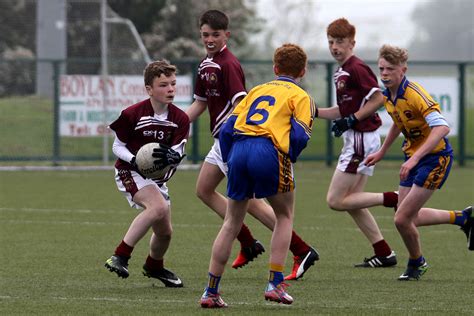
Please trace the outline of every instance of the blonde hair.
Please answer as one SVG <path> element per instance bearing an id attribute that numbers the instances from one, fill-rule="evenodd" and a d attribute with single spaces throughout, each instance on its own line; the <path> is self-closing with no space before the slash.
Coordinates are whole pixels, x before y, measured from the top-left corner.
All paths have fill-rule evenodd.
<path id="1" fill-rule="evenodd" d="M 406 66 L 408 59 L 408 53 L 407 49 L 402 48 L 385 44 L 380 48 L 379 53 L 379 59 L 383 58 L 390 63 L 394 65 L 399 65 Z"/>

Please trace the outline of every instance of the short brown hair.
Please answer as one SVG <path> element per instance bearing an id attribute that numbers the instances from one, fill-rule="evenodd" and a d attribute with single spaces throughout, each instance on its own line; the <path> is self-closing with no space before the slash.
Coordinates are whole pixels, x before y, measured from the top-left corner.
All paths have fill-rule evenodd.
<path id="1" fill-rule="evenodd" d="M 202 14 L 200 18 L 199 23 L 199 27 L 201 27 L 205 24 L 209 25 L 212 29 L 217 30 L 228 30 L 229 20 L 226 14 L 218 10 L 209 10 Z"/>
<path id="2" fill-rule="evenodd" d="M 299 46 L 291 43 L 287 43 L 276 49 L 274 54 L 273 61 L 278 71 L 277 75 L 288 75 L 294 78 L 296 78 L 300 75 L 302 70 L 305 69 L 307 61 L 307 56 L 304 50 Z"/>
<path id="3" fill-rule="evenodd" d="M 167 77 L 168 77 L 177 72 L 177 68 L 173 65 L 172 65 L 166 60 L 157 60 L 159 61 L 154 61 L 148 64 L 145 69 L 144 72 L 144 79 L 145 85 L 147 85 L 151 86 L 155 77 L 159 77 L 163 74 Z"/>
<path id="4" fill-rule="evenodd" d="M 351 24 L 350 24 L 348 20 L 344 18 L 340 18 L 330 23 L 327 28 L 327 35 L 332 37 L 335 38 L 348 38 L 352 40 L 355 38 L 356 30 L 355 26 Z"/>
<path id="5" fill-rule="evenodd" d="M 408 53 L 407 49 L 402 48 L 385 44 L 380 48 L 379 53 L 379 58 L 383 58 L 388 62 L 393 65 L 406 65 L 406 64 L 408 60 Z"/>

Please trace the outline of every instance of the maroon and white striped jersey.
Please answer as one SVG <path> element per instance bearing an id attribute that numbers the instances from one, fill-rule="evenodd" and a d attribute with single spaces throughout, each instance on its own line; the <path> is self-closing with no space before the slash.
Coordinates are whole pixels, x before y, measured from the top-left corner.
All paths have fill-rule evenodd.
<path id="1" fill-rule="evenodd" d="M 342 117 L 346 117 L 358 111 L 364 105 L 374 92 L 381 90 L 378 84 L 376 76 L 373 72 L 362 60 L 355 56 L 351 56 L 343 65 L 338 68 L 333 77 L 336 89 L 337 102 Z M 354 126 L 354 130 L 362 132 L 373 131 L 377 129 L 381 126 L 381 120 L 376 112 L 366 119 L 359 122 Z"/>
<path id="2" fill-rule="evenodd" d="M 190 123 L 188 117 L 183 111 L 173 104 L 168 104 L 168 112 L 166 117 L 155 114 L 150 99 L 146 99 L 123 110 L 118 119 L 108 126 L 115 132 L 117 137 L 121 142 L 125 143 L 128 150 L 134 155 L 145 143 L 156 142 L 172 146 L 179 144 L 188 139 Z M 118 158 L 114 166 L 118 169 L 123 169 L 128 170 L 132 169 L 130 164 Z"/>
<path id="3" fill-rule="evenodd" d="M 210 116 L 210 129 L 213 137 L 217 138 L 221 126 L 231 111 L 233 102 L 240 96 L 246 96 L 245 81 L 245 77 L 240 63 L 236 57 L 224 46 L 222 50 L 210 58 L 208 57 L 201 61 L 199 66 L 195 86 L 194 99 L 207 102 L 208 109 Z"/>

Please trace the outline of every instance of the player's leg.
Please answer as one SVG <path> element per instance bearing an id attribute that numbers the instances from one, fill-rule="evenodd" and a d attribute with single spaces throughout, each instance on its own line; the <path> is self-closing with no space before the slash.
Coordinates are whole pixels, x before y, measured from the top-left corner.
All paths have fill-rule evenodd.
<path id="1" fill-rule="evenodd" d="M 374 249 L 374 256 L 367 258 L 361 263 L 356 265 L 358 267 L 387 267 L 395 265 L 397 263 L 395 254 L 385 240 L 374 218 L 368 209 L 350 209 L 348 212 L 356 224 L 369 241 Z M 346 173 L 336 169 L 330 184 L 327 197 L 327 202 L 332 209 L 340 210 L 341 203 L 336 201 L 348 195 L 355 195 L 361 193 L 364 189 L 367 182 L 368 176 L 364 174 L 360 174 Z M 339 206 L 336 209 L 335 204 Z"/>
<path id="2" fill-rule="evenodd" d="M 116 182 L 118 189 L 125 195 L 131 207 L 144 209 L 136 216 L 122 240 L 115 250 L 114 255 L 109 258 L 105 263 L 105 267 L 111 271 L 116 273 L 119 277 L 126 278 L 129 276 L 128 267 L 128 262 L 135 246 L 140 239 L 145 235 L 152 225 L 154 221 L 154 211 L 153 207 L 147 209 L 146 205 L 142 204 L 141 197 L 156 196 L 159 198 L 164 199 L 161 194 L 156 183 L 149 179 L 145 179 L 136 172 L 128 170 L 116 170 Z"/>
<path id="3" fill-rule="evenodd" d="M 444 224 L 448 224 L 455 225 L 459 226 L 461 231 L 466 235 L 469 250 L 474 250 L 474 236 L 472 233 L 474 229 L 474 217 L 472 217 L 473 210 L 473 206 L 468 206 L 462 210 L 443 210 L 431 208 L 421 208 L 416 219 L 415 220 L 415 224 L 417 227 L 422 226 L 426 226 Z"/>
<path id="4" fill-rule="evenodd" d="M 286 292 L 283 275 L 283 271 L 291 239 L 293 223 L 294 209 L 294 191 L 289 191 L 291 192 L 279 193 L 267 198 L 275 213 L 276 217 L 276 221 L 271 240 L 271 251 L 269 263 L 270 267 L 270 274 L 269 281 L 265 293 L 265 299 L 285 304 L 290 304 L 293 302 L 293 298 Z"/>
<path id="5" fill-rule="evenodd" d="M 248 200 L 242 200 L 240 201 L 229 199 L 227 212 L 222 226 L 212 246 L 211 257 L 209 267 L 209 277 L 208 284 L 203 294 L 200 299 L 201 306 L 205 308 L 216 308 L 227 307 L 227 305 L 220 296 L 218 287 L 227 262 L 230 256 L 232 248 L 232 245 L 238 234 L 243 223 L 248 205 Z"/>
<path id="6" fill-rule="evenodd" d="M 415 224 L 418 213 L 422 206 L 426 203 L 433 193 L 433 190 L 426 189 L 415 184 L 411 187 L 406 187 L 400 186 L 399 191 L 399 206 L 394 219 L 395 225 L 400 234 L 409 254 L 409 258 L 406 271 L 397 279 L 404 280 L 419 279 L 426 271 L 428 267 L 422 253 L 418 230 Z"/>
<path id="7" fill-rule="evenodd" d="M 313 265 L 315 261 L 319 260 L 319 254 L 315 248 L 309 245 L 293 230 L 290 245 L 290 251 L 292 252 L 294 261 L 292 271 L 290 274 L 285 277 L 285 280 L 296 280 L 302 278 L 305 272 Z M 258 220 L 268 228 L 273 231 L 275 223 L 275 215 L 271 206 L 262 199 L 250 199 L 248 213 L 250 214 Z"/>
<path id="8" fill-rule="evenodd" d="M 173 272 L 164 267 L 164 255 L 169 247 L 173 230 L 172 231 L 170 202 L 162 198 L 161 201 L 155 201 L 162 204 L 163 208 L 168 210 L 162 213 L 161 213 L 155 222 L 152 226 L 153 233 L 150 239 L 150 251 L 145 263 L 143 266 L 143 274 L 148 277 L 155 278 L 164 283 L 166 287 L 182 287 L 183 283 L 179 277 Z M 167 187 L 166 189 L 166 197 L 167 195 Z"/>
<path id="9" fill-rule="evenodd" d="M 196 193 L 199 199 L 204 202 L 207 206 L 213 210 L 223 219 L 225 216 L 227 205 L 227 201 L 225 197 L 220 193 L 215 190 L 219 184 L 224 178 L 225 176 L 217 165 L 209 163 L 204 161 L 201 167 L 198 177 L 196 185 Z"/>
<path id="10" fill-rule="evenodd" d="M 227 200 L 223 195 L 216 191 L 217 186 L 227 174 L 228 170 L 227 166 L 222 159 L 219 142 L 215 141 L 203 164 L 198 178 L 196 191 L 199 198 L 207 205 L 223 218 L 224 218 L 227 206 Z M 243 223 L 237 238 L 240 243 L 241 249 L 231 266 L 236 269 L 244 266 L 254 259 L 259 255 L 265 251 L 264 247 L 259 241 L 255 239 L 246 225 Z M 268 214 L 267 219 L 268 222 Z"/>

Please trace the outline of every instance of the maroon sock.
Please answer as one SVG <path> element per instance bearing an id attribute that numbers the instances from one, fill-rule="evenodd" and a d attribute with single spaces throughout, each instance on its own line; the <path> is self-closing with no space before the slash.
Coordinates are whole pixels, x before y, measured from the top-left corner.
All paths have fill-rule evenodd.
<path id="1" fill-rule="evenodd" d="M 160 259 L 158 260 L 153 258 L 149 255 L 148 254 L 145 265 L 150 270 L 158 270 L 163 269 L 164 265 L 164 259 Z"/>
<path id="2" fill-rule="evenodd" d="M 303 241 L 295 232 L 296 231 L 292 231 L 292 234 L 290 246 L 290 250 L 293 254 L 295 256 L 301 256 L 306 255 L 310 249 L 310 246 Z"/>
<path id="3" fill-rule="evenodd" d="M 122 240 L 120 244 L 116 249 L 114 254 L 122 257 L 129 258 L 131 257 L 132 250 L 133 252 L 134 247 L 128 245 Z"/>
<path id="4" fill-rule="evenodd" d="M 242 224 L 242 226 L 237 238 L 241 244 L 241 247 L 250 247 L 253 245 L 254 239 L 248 227 L 244 224 Z"/>
<path id="5" fill-rule="evenodd" d="M 382 239 L 382 240 L 372 245 L 376 256 L 389 256 L 391 253 L 391 249 L 384 239 Z"/>
<path id="6" fill-rule="evenodd" d="M 384 192 L 383 195 L 383 206 L 388 207 L 396 207 L 398 202 L 398 194 L 394 192 Z"/>

